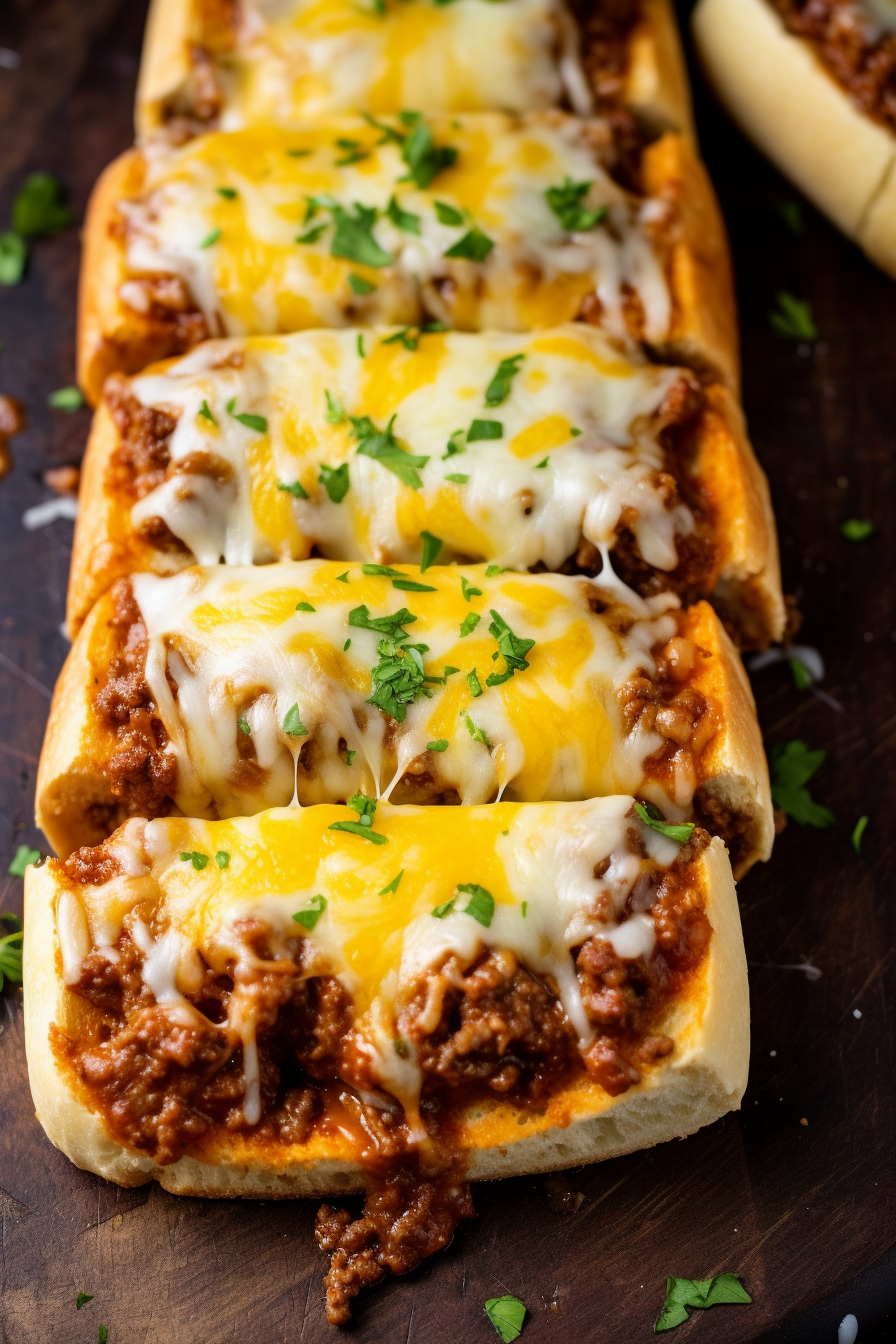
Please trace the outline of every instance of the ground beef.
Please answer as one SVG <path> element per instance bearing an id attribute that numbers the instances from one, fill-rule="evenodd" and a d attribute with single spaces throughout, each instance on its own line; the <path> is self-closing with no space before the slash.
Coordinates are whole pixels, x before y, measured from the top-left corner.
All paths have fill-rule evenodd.
<path id="1" fill-rule="evenodd" d="M 581 50 L 583 67 L 601 112 L 612 111 L 619 103 L 628 69 L 629 38 L 640 16 L 640 0 L 603 0 L 599 5 L 574 4 L 573 8 L 582 30 Z"/>
<path id="2" fill-rule="evenodd" d="M 855 103 L 866 115 L 896 131 L 896 33 L 882 31 L 855 0 L 772 0 L 789 31 L 814 43 L 826 67 Z"/>
<path id="3" fill-rule="evenodd" d="M 133 499 L 140 499 L 163 483 L 170 460 L 168 441 L 177 424 L 177 415 L 156 406 L 145 406 L 130 392 L 127 380 L 120 375 L 113 375 L 107 380 L 104 390 L 104 398 L 118 432 L 119 440 L 110 464 L 110 488 L 116 493 L 125 493 Z"/>
<path id="4" fill-rule="evenodd" d="M 176 785 L 177 765 L 175 756 L 166 750 L 168 737 L 145 677 L 147 634 L 128 579 L 117 580 L 112 590 L 110 627 L 119 637 L 117 650 L 110 659 L 104 680 L 94 697 L 94 707 L 100 723 L 114 734 L 115 750 L 102 765 L 102 773 L 114 798 L 120 802 L 118 821 L 132 815 L 151 817 L 165 814 L 171 809 L 170 797 Z"/>
<path id="5" fill-rule="evenodd" d="M 353 1220 L 348 1210 L 322 1206 L 317 1216 L 315 1232 L 319 1247 L 332 1255 L 326 1279 L 326 1317 L 331 1324 L 344 1325 L 350 1321 L 350 1302 L 359 1292 L 381 1280 L 388 1271 L 398 1275 L 411 1271 L 425 1258 L 450 1244 L 459 1221 L 476 1216 L 468 1185 L 450 1168 L 436 1174 L 423 1173 L 418 1162 L 409 1160 L 369 1186 L 361 1218 Z"/>
<path id="6" fill-rule="evenodd" d="M 536 1100 L 569 1071 L 577 1054 L 577 1042 L 555 993 L 521 966 L 511 951 L 492 950 L 466 972 L 456 957 L 449 958 L 438 976 L 427 979 L 399 1020 L 399 1033 L 417 1047 L 418 1058 L 429 1085 L 439 1088 L 478 1084 L 500 1094 L 511 1093 L 518 1099 Z M 434 1031 L 430 1025 L 433 1020 L 439 1021 Z"/>

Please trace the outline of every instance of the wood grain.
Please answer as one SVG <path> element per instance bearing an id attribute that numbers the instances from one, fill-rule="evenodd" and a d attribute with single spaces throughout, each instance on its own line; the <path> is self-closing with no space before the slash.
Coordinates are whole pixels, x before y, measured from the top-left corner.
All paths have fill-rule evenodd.
<path id="1" fill-rule="evenodd" d="M 794 1338 L 778 1328 L 896 1247 L 896 1065 L 892 1024 L 896 954 L 893 802 L 896 786 L 894 551 L 896 544 L 896 290 L 808 207 L 804 237 L 789 234 L 776 209 L 794 194 L 736 135 L 713 105 L 699 102 L 700 130 L 734 242 L 744 341 L 746 405 L 759 455 L 771 477 L 780 526 L 786 584 L 805 612 L 803 639 L 821 649 L 829 669 L 822 688 L 840 707 L 795 689 L 781 665 L 756 676 L 762 721 L 771 743 L 798 736 L 830 753 L 812 788 L 839 818 L 830 833 L 788 828 L 768 869 L 752 874 L 740 892 L 752 983 L 754 1046 L 751 1083 L 741 1113 L 684 1142 L 553 1180 L 518 1180 L 475 1192 L 481 1218 L 425 1268 L 362 1301 L 352 1339 L 417 1344 L 496 1339 L 481 1310 L 486 1297 L 513 1291 L 530 1307 L 524 1342 L 632 1344 L 650 1339 L 667 1274 L 741 1273 L 755 1298 L 754 1307 L 714 1310 L 681 1330 L 715 1344 Z M 95 1340 L 102 1320 L 113 1344 L 315 1343 L 336 1338 L 322 1317 L 323 1260 L 313 1244 L 311 1205 L 182 1201 L 151 1189 L 121 1191 L 74 1169 L 44 1141 L 32 1114 L 23 1057 L 19 994 L 7 992 L 0 1006 L 0 1211 L 3 1225 L 0 1339 L 21 1344 Z M 0 293 L 0 389 L 27 401 L 31 426 L 15 443 L 16 469 L 0 486 L 0 859 L 37 837 L 31 822 L 33 781 L 49 693 L 67 646 L 59 633 L 72 528 L 64 521 L 32 534 L 21 529 L 22 511 L 49 496 L 40 471 L 79 459 L 89 418 L 48 410 L 47 393 L 73 381 L 73 324 L 79 238 L 75 230 L 36 245 L 25 284 Z M 19 70 L 0 69 L 0 228 L 25 172 L 46 168 L 64 178 L 80 218 L 92 179 L 131 136 L 131 105 L 144 10 L 138 0 L 8 0 L 0 14 L 0 44 L 23 54 Z M 766 314 L 783 288 L 812 301 L 822 340 L 804 351 L 773 336 Z M 871 517 L 877 529 L 871 541 L 851 546 L 837 530 L 847 517 Z M 871 816 L 861 859 L 849 847 L 851 827 L 862 812 Z M 1 878 L 0 909 L 21 903 L 21 881 Z M 837 1339 L 832 1306 L 817 1339 Z M 790 968 L 805 960 L 822 971 L 820 980 Z M 95 1300 L 76 1314 L 77 1292 L 93 1292 Z"/>

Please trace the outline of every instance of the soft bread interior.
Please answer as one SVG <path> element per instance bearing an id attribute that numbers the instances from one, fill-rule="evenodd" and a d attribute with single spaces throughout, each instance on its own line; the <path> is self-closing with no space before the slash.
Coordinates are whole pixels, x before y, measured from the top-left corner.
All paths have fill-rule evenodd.
<path id="1" fill-rule="evenodd" d="M 861 112 L 823 66 L 811 44 L 789 33 L 767 0 L 701 0 L 693 14 L 693 31 L 698 53 L 717 96 L 748 136 L 796 185 L 850 237 L 861 243 L 878 263 L 896 274 L 896 232 L 887 222 L 881 196 L 896 154 L 896 138 Z"/>
<path id="2" fill-rule="evenodd" d="M 690 1133 L 738 1107 L 746 1084 L 749 1049 L 749 1008 L 746 967 L 735 888 L 723 845 L 715 839 L 699 860 L 707 913 L 713 930 L 709 951 L 686 996 L 674 1004 L 662 1028 L 677 1042 L 672 1057 L 651 1071 L 648 1080 L 613 1099 L 590 1081 L 562 1091 L 541 1115 L 498 1101 L 471 1111 L 461 1133 L 470 1179 L 488 1179 L 551 1170 L 609 1158 Z M 164 1167 L 110 1140 L 101 1120 L 73 1090 L 67 1072 L 49 1046 L 50 1026 L 76 1032 L 86 1006 L 63 985 L 55 912 L 60 887 L 51 867 L 30 868 L 26 878 L 24 980 L 27 1057 L 36 1113 L 50 1140 L 77 1165 L 123 1185 L 140 1185 L 154 1178 L 173 1193 L 214 1196 L 281 1197 L 346 1193 L 364 1186 L 363 1168 L 338 1139 L 289 1146 L 254 1144 L 251 1136 L 223 1140 L 219 1158 L 214 1164 L 186 1158 Z"/>

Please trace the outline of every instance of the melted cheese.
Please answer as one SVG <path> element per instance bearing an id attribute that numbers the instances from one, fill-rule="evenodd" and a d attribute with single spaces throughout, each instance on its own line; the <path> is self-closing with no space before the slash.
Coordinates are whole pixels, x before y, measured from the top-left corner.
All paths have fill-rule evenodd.
<path id="1" fill-rule="evenodd" d="M 380 6 L 348 0 L 243 0 L 233 48 L 216 59 L 216 72 L 225 98 L 220 124 L 227 130 L 263 124 L 288 124 L 304 117 L 318 117 L 364 109 L 378 114 L 411 107 L 429 111 L 472 111 L 494 108 L 517 112 L 547 108 L 568 100 L 582 116 L 591 112 L 591 98 L 579 59 L 577 28 L 562 0 L 454 0 L 448 5 L 431 0 L 384 0 Z"/>
<path id="2" fill-rule="evenodd" d="M 64 901 L 76 905 L 89 945 L 104 948 L 119 937 L 125 922 L 145 955 L 142 978 L 168 1012 L 192 1012 L 184 996 L 195 984 L 195 952 L 222 974 L 236 965 L 228 1022 L 232 1037 L 243 1043 L 246 1078 L 245 1114 L 250 1123 L 260 1117 L 252 995 L 242 987 L 260 963 L 239 934 L 240 920 L 260 918 L 271 930 L 274 957 L 290 955 L 284 941 L 301 935 L 292 915 L 325 904 L 308 937 L 318 956 L 310 960 L 311 974 L 336 974 L 353 998 L 354 1028 L 384 1086 L 401 1099 L 412 1118 L 421 1078 L 413 1059 L 401 1059 L 394 1050 L 400 1012 L 410 987 L 451 954 L 469 965 L 484 947 L 508 948 L 534 973 L 554 979 L 568 1018 L 585 1047 L 593 1033 L 581 1001 L 571 950 L 593 935 L 608 939 L 622 958 L 651 957 L 654 945 L 653 920 L 641 913 L 625 914 L 626 902 L 646 875 L 673 862 L 679 846 L 639 823 L 628 796 L 574 803 L 437 809 L 378 805 L 374 828 L 387 839 L 381 846 L 329 827 L 353 814 L 341 806 L 274 810 L 252 818 L 210 823 L 172 818 L 131 824 L 120 833 L 145 867 L 145 876 L 122 875 L 101 886 L 65 890 Z M 484 886 L 495 904 L 487 927 L 464 911 L 469 898 L 458 891 L 460 884 Z M 201 871 L 180 857 L 195 851 L 210 858 Z M 453 899 L 456 906 L 441 919 L 431 913 Z M 223 870 L 212 857 L 223 850 L 230 858 Z"/>
<path id="3" fill-rule="evenodd" d="M 240 335 L 375 323 L 417 324 L 432 317 L 461 329 L 529 330 L 575 320 L 586 297 L 597 294 L 604 329 L 621 341 L 628 335 L 623 301 L 627 285 L 640 297 L 647 341 L 662 340 L 671 325 L 671 302 L 663 264 L 649 237 L 663 203 L 629 197 L 601 167 L 593 144 L 606 143 L 606 126 L 553 114 L 515 120 L 495 113 L 458 118 L 434 118 L 429 124 L 436 145 L 457 149 L 457 163 L 439 173 L 425 190 L 408 181 L 399 147 L 360 117 L 297 125 L 293 130 L 263 128 L 202 136 L 179 149 L 148 154 L 145 196 L 120 206 L 128 219 L 127 266 L 129 274 L 176 273 L 187 283 L 213 334 Z M 352 213 L 358 204 L 379 212 L 371 234 L 393 262 L 385 267 L 362 265 L 331 253 L 335 230 L 327 205 L 308 212 L 308 197 L 325 198 Z M 566 232 L 544 193 L 567 181 L 591 184 L 582 206 L 608 212 L 604 223 L 581 232 Z M 495 245 L 482 263 L 444 255 L 469 231 L 471 219 Z M 419 233 L 404 231 L 385 213 L 394 195 L 401 210 L 418 216 Z M 436 200 L 464 216 L 464 223 L 445 224 L 435 214 Z M 354 162 L 339 141 L 356 142 L 366 156 Z M 359 297 L 350 285 L 351 275 L 376 288 Z M 126 302 L 134 282 L 126 278 L 119 293 Z"/>
<path id="4" fill-rule="evenodd" d="M 676 538 L 693 529 L 693 516 L 684 504 L 670 505 L 656 473 L 664 468 L 658 411 L 681 371 L 624 358 L 591 327 L 576 324 L 547 334 L 423 334 L 415 351 L 391 339 L 390 330 L 365 332 L 367 358 L 358 356 L 356 331 L 300 333 L 288 338 L 206 343 L 167 369 L 132 380 L 132 392 L 145 406 L 163 405 L 179 417 L 169 441 L 169 478 L 132 508 L 135 528 L 160 517 L 200 564 L 249 564 L 306 557 L 313 547 L 323 555 L 385 563 L 419 561 L 424 529 L 442 539 L 441 560 L 482 559 L 520 570 L 540 563 L 557 570 L 585 538 L 596 545 L 611 544 L 624 514 L 646 563 L 666 571 L 677 564 Z M 395 415 L 394 432 L 409 452 L 427 457 L 418 489 L 358 450 L 348 418 L 368 416 L 382 429 Z M 502 360 L 524 355 L 504 402 L 488 408 L 484 393 Z M 449 438 L 477 417 L 499 421 L 501 439 L 454 443 L 461 451 L 448 455 Z M 340 502 L 333 501 L 321 481 L 321 465 L 336 468 L 349 463 L 350 491 Z M 196 474 L 196 453 L 209 453 L 229 464 L 230 473 Z M 227 413 L 230 404 L 267 421 L 263 435 Z M 299 484 L 307 499 L 277 487 Z"/>
<path id="5" fill-rule="evenodd" d="M 686 808 L 691 795 L 667 799 L 645 775 L 645 760 L 662 743 L 656 732 L 624 727 L 614 691 L 639 670 L 655 671 L 653 650 L 677 632 L 676 599 L 666 595 L 646 603 L 629 593 L 641 614 L 613 606 L 609 615 L 596 616 L 589 607 L 590 582 L 553 574 L 487 576 L 483 567 L 404 569 L 399 572 L 433 591 L 396 590 L 391 579 L 339 563 L 311 560 L 253 569 L 192 569 L 169 579 L 137 574 L 131 582 L 149 635 L 146 676 L 178 763 L 174 801 L 187 816 L 252 814 L 272 805 L 343 800 L 356 792 L 414 800 L 455 789 L 464 803 L 478 803 L 503 795 L 524 800 L 600 796 L 625 790 Z M 423 674 L 436 679 L 406 709 L 401 723 L 368 704 L 382 633 L 348 624 L 350 612 L 364 605 L 375 619 L 407 607 L 418 619 L 405 625 L 408 640 L 422 645 Z M 527 667 L 498 685 L 487 686 L 487 677 L 506 668 L 489 627 L 496 610 L 518 638 L 534 640 Z M 472 632 L 460 634 L 467 616 L 481 617 Z M 627 634 L 615 631 L 619 615 L 631 623 Z M 461 578 L 480 591 L 465 598 Z M 448 742 L 443 751 L 428 750 L 429 742 Z M 414 778 L 425 772 L 415 795 Z"/>

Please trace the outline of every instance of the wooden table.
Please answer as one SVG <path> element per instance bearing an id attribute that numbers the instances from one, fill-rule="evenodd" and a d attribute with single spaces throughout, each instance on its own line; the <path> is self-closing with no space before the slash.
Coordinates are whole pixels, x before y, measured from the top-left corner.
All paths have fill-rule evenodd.
<path id="1" fill-rule="evenodd" d="M 740 290 L 747 408 L 758 453 L 770 476 L 780 529 L 785 581 L 805 615 L 802 637 L 825 655 L 827 700 L 795 688 L 784 664 L 754 678 L 768 741 L 798 737 L 830 753 L 812 788 L 839 818 L 828 833 L 789 826 L 770 865 L 743 884 L 742 910 L 751 969 L 754 1032 L 751 1080 L 741 1112 L 686 1141 L 558 1178 L 521 1179 L 475 1191 L 480 1218 L 418 1273 L 389 1283 L 359 1304 L 353 1339 L 416 1344 L 497 1339 L 481 1310 L 485 1299 L 508 1291 L 522 1296 L 530 1311 L 524 1342 L 632 1344 L 649 1340 L 667 1276 L 740 1272 L 754 1297 L 753 1307 L 717 1309 L 681 1328 L 681 1341 L 836 1340 L 838 1320 L 850 1309 L 867 1325 L 896 1305 L 896 1063 L 894 1059 L 896 716 L 893 667 L 896 650 L 896 289 L 809 208 L 803 238 L 789 233 L 777 210 L 794 193 L 736 135 L 713 105 L 702 103 L 700 129 L 731 231 Z M 180 1200 L 148 1187 L 126 1192 L 76 1170 L 46 1142 L 32 1115 L 23 1053 L 20 993 L 7 991 L 0 1006 L 0 1215 L 3 1221 L 2 1339 L 21 1344 L 96 1340 L 98 1322 L 108 1324 L 110 1344 L 213 1344 L 337 1339 L 324 1320 L 321 1287 L 324 1259 L 313 1244 L 313 1204 Z M 90 416 L 49 410 L 47 393 L 72 381 L 78 238 L 72 231 L 36 245 L 25 284 L 0 292 L 0 389 L 28 403 L 30 428 L 14 443 L 16 470 L 0 484 L 0 855 L 4 869 L 18 842 L 39 843 L 31 818 L 34 777 L 50 692 L 67 646 L 60 632 L 71 532 L 68 521 L 26 533 L 22 511 L 49 496 L 41 470 L 79 460 Z M 66 181 L 79 219 L 97 172 L 127 144 L 145 4 L 140 0 L 8 0 L 0 15 L 0 45 L 22 54 L 20 69 L 0 68 L 0 227 L 5 227 L 13 194 L 29 170 L 47 169 Z M 815 348 L 798 348 L 773 336 L 766 315 L 780 289 L 811 300 L 821 337 Z M 838 525 L 848 517 L 871 518 L 877 533 L 861 545 L 841 539 Z M 861 858 L 850 848 L 850 831 L 863 812 L 871 816 Z M 2 908 L 19 907 L 22 880 L 3 877 Z M 77 1292 L 96 1296 L 76 1314 Z M 792 968 L 806 960 L 821 978 Z"/>

